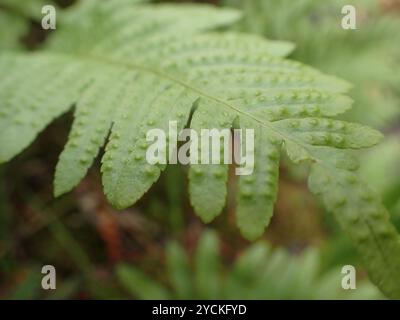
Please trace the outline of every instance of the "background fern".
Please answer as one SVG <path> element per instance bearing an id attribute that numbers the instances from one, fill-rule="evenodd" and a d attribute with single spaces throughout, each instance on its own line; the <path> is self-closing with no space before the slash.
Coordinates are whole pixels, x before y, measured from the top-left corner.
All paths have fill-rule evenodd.
<path id="1" fill-rule="evenodd" d="M 196 250 L 192 257 L 178 243 L 172 242 L 168 244 L 166 251 L 166 269 L 162 274 L 168 278 L 157 282 L 140 269 L 132 265 L 122 264 L 117 267 L 116 274 L 120 282 L 132 296 L 142 299 L 287 299 L 377 299 L 381 298 L 379 292 L 365 280 L 358 281 L 358 287 L 356 291 L 342 289 L 340 285 L 342 275 L 339 267 L 323 271 L 320 265 L 321 253 L 311 249 L 304 252 L 299 256 L 292 256 L 282 249 L 272 249 L 264 242 L 257 242 L 241 253 L 230 268 L 225 267 L 219 253 L 220 248 L 217 236 L 211 231 L 205 231 L 199 240 Z"/>

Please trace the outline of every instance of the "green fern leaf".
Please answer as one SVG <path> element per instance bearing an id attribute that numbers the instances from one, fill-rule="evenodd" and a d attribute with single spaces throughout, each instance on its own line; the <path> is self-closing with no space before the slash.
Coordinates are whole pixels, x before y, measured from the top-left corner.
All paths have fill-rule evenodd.
<path id="1" fill-rule="evenodd" d="M 56 33 L 45 51 L 15 56 L 2 55 L 0 65 L 8 80 L 1 85 L 2 127 L 6 134 L 2 135 L 0 157 L 4 163 L 28 145 L 49 122 L 76 103 L 75 118 L 68 142 L 57 165 L 54 194 L 59 195 L 68 191 L 80 182 L 103 143 L 112 125 L 111 133 L 102 162 L 104 190 L 113 205 L 121 209 L 135 203 L 158 177 L 164 166 L 152 166 L 146 163 L 145 154 L 148 145 L 145 134 L 149 128 L 168 129 L 169 120 L 179 120 L 179 130 L 187 123 L 195 101 L 198 101 L 190 126 L 195 129 L 206 128 L 231 128 L 236 118 L 240 128 L 257 128 L 257 183 L 245 178 L 240 179 L 239 218 L 247 237 L 254 238 L 261 234 L 272 212 L 272 206 L 276 191 L 277 169 L 280 147 L 284 143 L 293 161 L 308 160 L 318 161 L 318 147 L 324 145 L 339 148 L 358 148 L 376 144 L 380 135 L 369 128 L 323 118 L 346 110 L 350 104 L 348 99 L 340 95 L 349 86 L 344 82 L 321 74 L 315 70 L 275 56 L 289 51 L 287 43 L 273 45 L 269 52 L 270 42 L 257 37 L 246 38 L 243 34 L 217 33 L 204 34 L 203 30 L 233 22 L 239 15 L 234 11 L 218 10 L 207 6 L 120 6 L 117 0 L 96 7 L 87 19 L 92 22 L 106 14 L 109 18 L 97 25 L 95 35 L 92 26 L 82 29 L 78 37 L 71 39 L 76 23 Z M 192 202 L 205 221 L 209 221 L 222 210 L 226 193 L 227 165 L 205 166 L 193 165 L 190 171 Z M 261 187 L 253 208 L 267 207 L 269 213 L 244 222 L 254 190 Z M 252 232 L 248 226 L 258 224 Z M 176 35 L 183 28 L 184 32 Z"/>

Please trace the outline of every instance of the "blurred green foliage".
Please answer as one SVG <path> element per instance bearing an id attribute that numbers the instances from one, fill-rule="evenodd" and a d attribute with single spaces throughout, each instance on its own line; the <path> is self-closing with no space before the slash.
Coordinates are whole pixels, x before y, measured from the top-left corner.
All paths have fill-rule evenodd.
<path id="1" fill-rule="evenodd" d="M 364 153 L 362 159 L 362 163 L 360 172 L 368 181 L 372 181 L 375 188 L 377 190 L 381 193 L 385 205 L 389 210 L 393 220 L 399 231 L 400 229 L 400 147 L 400 133 L 388 135 L 384 142 L 383 142 L 375 148 Z"/>
<path id="2" fill-rule="evenodd" d="M 35 22 L 39 23 L 42 16 L 41 12 L 44 5 L 54 5 L 53 1 L 41 0 L 30 0 L 26 1 L 6 0 L 0 0 L 0 50 L 22 50 L 24 46 L 22 38 L 27 36 L 30 30 L 31 24 Z"/>
<path id="3" fill-rule="evenodd" d="M 299 256 L 293 256 L 283 249 L 276 249 L 272 250 L 266 242 L 260 242 L 250 245 L 228 268 L 221 259 L 218 239 L 215 233 L 211 231 L 205 231 L 200 238 L 193 257 L 187 254 L 185 250 L 176 242 L 171 242 L 167 245 L 166 254 L 166 279 L 159 281 L 151 277 L 137 267 L 130 265 L 122 264 L 117 267 L 117 276 L 122 285 L 135 297 L 141 299 L 155 298 L 160 299 L 372 299 L 383 298 L 378 290 L 366 280 L 357 280 L 357 290 L 344 290 L 341 286 L 342 273 L 340 268 L 334 268 L 321 273 L 320 262 L 321 256 L 319 251 L 315 249 L 308 249 Z"/>

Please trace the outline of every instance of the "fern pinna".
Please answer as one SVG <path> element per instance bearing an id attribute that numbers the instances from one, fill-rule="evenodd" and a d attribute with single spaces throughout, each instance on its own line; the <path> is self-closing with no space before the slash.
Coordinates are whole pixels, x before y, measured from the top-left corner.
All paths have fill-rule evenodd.
<path id="1" fill-rule="evenodd" d="M 197 5 L 145 5 L 116 0 L 106 2 L 86 1 L 63 17 L 60 25 L 42 50 L 30 53 L 2 53 L 0 57 L 1 82 L 0 89 L 0 128 L 0 161 L 4 163 L 24 149 L 49 122 L 75 105 L 75 117 L 68 141 L 60 157 L 55 174 L 55 196 L 61 195 L 76 186 L 84 176 L 102 145 L 107 143 L 102 160 L 102 179 L 105 193 L 115 208 L 124 208 L 135 203 L 159 177 L 164 166 L 147 164 L 145 157 L 147 147 L 146 132 L 152 128 L 168 129 L 169 121 L 178 120 L 179 130 L 188 124 L 191 128 L 250 128 L 255 130 L 255 167 L 252 176 L 242 176 L 238 179 L 237 202 L 237 224 L 245 238 L 255 239 L 263 233 L 273 213 L 273 205 L 276 198 L 280 155 L 282 147 L 293 162 L 309 161 L 313 164 L 310 179 L 311 190 L 321 195 L 327 207 L 332 210 L 363 256 L 372 279 L 389 297 L 400 297 L 400 247 L 399 238 L 377 196 L 362 183 L 355 173 L 358 164 L 345 150 L 373 146 L 382 136 L 372 129 L 356 124 L 331 119 L 351 107 L 351 100 L 343 95 L 350 87 L 347 83 L 296 62 L 282 58 L 292 50 L 291 43 L 267 41 L 260 37 L 236 33 L 209 31 L 228 25 L 241 17 L 237 11 Z M 208 223 L 223 210 L 227 191 L 228 165 L 192 165 L 189 170 L 189 185 L 191 202 L 201 219 Z"/>

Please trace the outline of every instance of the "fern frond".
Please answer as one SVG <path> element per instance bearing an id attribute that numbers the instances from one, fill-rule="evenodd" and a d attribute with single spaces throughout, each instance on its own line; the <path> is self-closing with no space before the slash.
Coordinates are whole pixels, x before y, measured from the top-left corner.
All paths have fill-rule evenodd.
<path id="1" fill-rule="evenodd" d="M 375 144 L 381 136 L 373 130 L 352 124 L 321 118 L 348 109 L 348 100 L 338 94 L 348 88 L 344 82 L 321 74 L 315 70 L 275 56 L 277 43 L 268 51 L 268 43 L 259 38 L 251 38 L 243 44 L 239 40 L 243 35 L 221 34 L 212 33 L 208 42 L 206 34 L 196 35 L 199 31 L 234 21 L 238 16 L 236 12 L 196 6 L 132 6 L 120 8 L 118 1 L 100 5 L 90 17 L 94 19 L 107 13 L 110 18 L 96 27 L 97 32 L 93 37 L 91 28 L 82 31 L 77 39 L 70 39 L 73 33 L 66 27 L 56 35 L 46 51 L 26 55 L 12 56 L 3 55 L 0 61 L 1 72 L 8 75 L 8 81 L 2 83 L 0 96 L 3 103 L 2 127 L 5 132 L 1 139 L 0 160 L 7 161 L 30 143 L 36 134 L 42 130 L 51 119 L 66 111 L 72 104 L 76 103 L 75 119 L 67 145 L 60 157 L 56 172 L 55 185 L 56 196 L 68 191 L 81 180 L 102 145 L 110 127 L 113 126 L 102 163 L 104 189 L 109 199 L 118 208 L 129 206 L 139 199 L 157 178 L 163 168 L 146 164 L 145 155 L 148 144 L 144 136 L 149 128 L 167 129 L 169 120 L 179 119 L 180 130 L 187 123 L 194 101 L 200 99 L 190 124 L 192 128 L 231 128 L 236 117 L 240 127 L 258 128 L 258 144 L 269 141 L 271 149 L 257 148 L 257 152 L 269 153 L 270 159 L 261 160 L 265 154 L 260 154 L 255 168 L 262 173 L 261 162 L 270 161 L 272 167 L 259 182 L 268 182 L 276 174 L 280 145 L 284 143 L 294 161 L 307 159 L 318 161 L 318 146 L 324 145 L 345 148 L 357 148 Z M 218 214 L 224 205 L 225 185 L 228 167 L 220 165 L 199 168 L 195 165 L 190 169 L 192 201 L 207 222 Z M 262 202 L 270 207 L 275 193 L 272 189 Z M 252 50 L 248 42 L 260 42 L 260 49 Z M 247 232 L 248 238 L 254 238 L 262 232 L 261 228 L 256 232 Z M 241 195 L 246 197 L 246 189 L 243 184 Z M 334 103 L 338 105 L 335 112 L 331 111 Z M 184 34 L 176 35 L 184 26 Z M 250 188 L 251 181 L 243 182 Z M 66 42 L 69 48 L 62 48 Z M 114 36 L 107 36 L 112 31 Z"/>
<path id="2" fill-rule="evenodd" d="M 165 165 L 149 165 L 145 158 L 147 148 L 146 133 L 153 128 L 168 130 L 169 121 L 178 119 L 179 131 L 190 121 L 190 128 L 255 128 L 256 142 L 254 175 L 249 177 L 241 176 L 239 181 L 237 221 L 243 235 L 249 239 L 254 239 L 262 234 L 269 221 L 276 196 L 280 150 L 284 148 L 294 162 L 307 160 L 328 169 L 334 175 L 337 168 L 351 172 L 357 166 L 343 167 L 343 158 L 339 149 L 356 149 L 374 145 L 382 138 L 379 133 L 366 127 L 328 118 L 348 109 L 351 101 L 342 94 L 350 87 L 346 82 L 323 74 L 314 69 L 281 57 L 290 51 L 290 45 L 237 34 L 208 32 L 238 20 L 239 12 L 198 5 L 121 5 L 121 1 L 108 1 L 94 7 L 80 7 L 65 17 L 63 27 L 52 36 L 44 51 L 16 55 L 4 54 L 0 55 L 0 71 L 6 78 L 0 85 L 0 125 L 3 134 L 0 138 L 0 162 L 8 161 L 31 143 L 34 138 L 52 120 L 76 104 L 75 117 L 67 144 L 57 165 L 55 177 L 55 194 L 60 195 L 70 190 L 80 182 L 104 143 L 111 127 L 102 162 L 102 177 L 105 193 L 115 207 L 124 208 L 136 202 L 158 178 Z M 192 165 L 189 171 L 191 202 L 202 219 L 208 222 L 220 213 L 225 204 L 227 173 L 227 165 Z M 73 18 L 77 13 L 79 20 Z"/>

